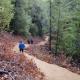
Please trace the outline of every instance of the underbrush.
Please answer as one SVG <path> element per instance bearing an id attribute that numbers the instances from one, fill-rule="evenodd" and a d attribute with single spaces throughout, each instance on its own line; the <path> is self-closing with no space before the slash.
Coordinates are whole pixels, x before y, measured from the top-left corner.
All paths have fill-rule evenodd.
<path id="1" fill-rule="evenodd" d="M 0 80 L 44 80 L 44 74 L 40 72 L 40 71 L 37 67 L 35 63 L 36 62 L 32 62 L 34 61 L 29 59 L 23 54 L 17 54 L 14 52 L 12 50 L 16 43 L 20 40 L 21 40 L 21 37 L 17 36 L 13 36 L 8 33 L 4 33 L 0 34 Z M 3 72 L 7 72 L 7 74 L 5 73 Z"/>
<path id="2" fill-rule="evenodd" d="M 44 80 L 44 76 L 43 73 L 40 72 L 36 65 L 33 61 L 34 60 L 28 60 L 30 59 L 26 58 L 24 54 L 0 54 L 0 71 L 4 71 L 8 72 L 9 75 L 7 75 L 6 80 L 11 80 L 12 77 L 13 79 L 14 80 Z M 6 74 L 3 74 L 3 78 L 4 76 Z"/>

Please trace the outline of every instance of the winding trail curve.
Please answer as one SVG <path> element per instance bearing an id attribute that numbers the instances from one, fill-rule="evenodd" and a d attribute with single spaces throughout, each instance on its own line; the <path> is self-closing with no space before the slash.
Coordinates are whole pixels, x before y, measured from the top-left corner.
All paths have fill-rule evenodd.
<path id="1" fill-rule="evenodd" d="M 50 64 L 40 60 L 33 56 L 29 55 L 28 54 L 24 52 L 23 54 L 29 58 L 30 59 L 34 59 L 32 60 L 36 63 L 37 67 L 41 70 L 40 71 L 44 73 L 46 80 L 80 80 L 80 75 L 73 73 L 66 69 L 58 66 L 54 64 Z M 43 41 L 37 44 L 37 46 L 44 45 L 48 40 L 48 35 L 45 39 L 45 41 Z M 13 49 L 13 51 L 16 51 L 14 52 L 19 53 L 18 46 L 18 44 L 16 44 Z M 29 46 L 29 45 L 28 44 L 28 46 Z"/>

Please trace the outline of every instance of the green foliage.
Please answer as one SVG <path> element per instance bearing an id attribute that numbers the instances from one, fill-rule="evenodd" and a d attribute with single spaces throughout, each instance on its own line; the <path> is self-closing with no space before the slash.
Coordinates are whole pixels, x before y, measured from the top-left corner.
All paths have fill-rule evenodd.
<path id="1" fill-rule="evenodd" d="M 28 14 L 27 9 L 27 1 L 25 0 L 15 0 L 15 5 L 14 3 L 15 7 L 15 14 L 13 19 L 11 23 L 11 27 L 12 25 L 11 29 L 15 31 L 13 32 L 16 34 L 18 34 L 26 36 L 28 35 L 29 28 L 31 24 L 31 18 Z"/>
<path id="2" fill-rule="evenodd" d="M 65 47 L 63 47 L 64 49 L 66 54 L 67 53 L 69 55 L 73 54 L 74 52 L 75 54 L 76 47 L 75 43 L 76 39 L 76 30 L 75 25 L 72 24 L 67 26 L 70 26 L 66 28 L 63 32 L 63 39 L 62 37 L 63 41 L 62 39 L 63 43 L 62 41 L 63 45 L 61 45 Z"/>
<path id="3" fill-rule="evenodd" d="M 53 33 L 56 29 L 57 35 L 56 43 L 57 45 L 55 46 L 57 46 L 55 51 L 57 51 L 54 53 L 61 53 L 59 52 L 64 51 L 65 54 L 69 56 L 72 56 L 73 58 L 76 57 L 74 58 L 79 59 L 80 57 L 77 56 L 80 56 L 80 13 L 79 15 L 80 11 L 80 1 L 78 0 L 60 0 L 56 1 L 58 0 L 53 0 L 52 3 L 52 8 L 51 6 L 52 13 L 51 18 L 52 22 L 52 26 L 54 30 L 53 31 Z"/>
<path id="4" fill-rule="evenodd" d="M 10 22 L 13 17 L 14 12 L 13 11 L 13 5 L 11 4 L 11 0 L 0 0 L 0 31 L 3 30 L 9 30 L 9 26 Z"/>
<path id="5" fill-rule="evenodd" d="M 43 5 L 46 4 L 42 1 L 36 0 L 38 1 L 34 0 L 33 4 L 30 8 L 32 9 L 30 10 L 29 11 L 29 15 L 31 16 L 32 20 L 32 24 L 34 24 L 36 28 L 34 29 L 38 30 L 34 33 L 37 35 L 41 37 L 43 34 L 43 30 L 46 31 L 44 29 L 46 28 L 43 28 L 48 26 L 47 21 L 48 23 L 48 21 L 46 17 L 47 16 L 48 18 L 48 16 L 45 11 L 47 11 L 42 7 L 46 7 Z M 46 15 L 46 16 L 45 17 L 45 15 Z"/>
<path id="6" fill-rule="evenodd" d="M 35 35 L 42 36 L 43 34 L 43 27 L 47 27 L 46 26 L 48 27 L 47 21 L 48 23 L 48 16 L 46 19 L 47 14 L 46 13 L 45 11 L 47 11 L 42 7 L 46 7 L 44 5 L 45 3 L 46 2 L 42 1 L 36 0 L 38 1 L 34 0 L 35 1 L 31 0 L 15 0 L 15 4 L 14 2 L 15 8 L 15 13 L 14 17 L 11 22 L 11 26 L 10 29 L 15 30 L 13 31 L 17 34 L 23 34 L 24 35 L 25 34 L 26 35 L 30 32 L 28 31 L 32 32 L 33 36 L 35 33 Z M 33 31 L 35 32 L 29 31 L 31 30 L 33 29 L 31 28 L 35 29 Z M 35 25 L 34 28 L 33 27 L 33 25 Z M 42 4 L 43 2 L 44 2 L 44 4 Z M 46 15 L 45 17 L 45 13 Z"/>

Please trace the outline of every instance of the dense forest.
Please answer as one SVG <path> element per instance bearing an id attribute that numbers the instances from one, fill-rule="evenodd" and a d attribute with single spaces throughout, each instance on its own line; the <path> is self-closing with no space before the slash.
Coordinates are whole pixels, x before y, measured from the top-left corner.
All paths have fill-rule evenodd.
<path id="1" fill-rule="evenodd" d="M 8 32 L 12 32 L 13 34 L 22 35 L 26 37 L 31 33 L 33 36 L 37 36 L 44 37 L 42 36 L 47 35 L 49 36 L 50 32 L 51 34 L 51 49 L 52 53 L 58 55 L 62 53 L 66 55 L 67 57 L 70 56 L 73 61 L 80 63 L 80 0 L 0 0 L 0 32 L 6 31 Z"/>
<path id="2" fill-rule="evenodd" d="M 0 0 L 0 80 L 68 80 L 80 80 L 80 70 L 80 0 Z M 25 48 L 23 54 L 21 54 L 19 48 L 18 43 L 19 45 L 20 40 L 22 40 Z M 33 38 L 33 44 L 28 44 L 28 39 L 29 37 Z M 74 74 L 77 73 L 79 74 Z M 47 66 L 47 70 L 46 68 Z"/>

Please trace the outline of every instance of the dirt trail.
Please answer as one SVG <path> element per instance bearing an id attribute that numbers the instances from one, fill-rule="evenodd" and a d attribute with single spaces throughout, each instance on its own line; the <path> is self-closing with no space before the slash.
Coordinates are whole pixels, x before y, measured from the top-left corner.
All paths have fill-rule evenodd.
<path id="1" fill-rule="evenodd" d="M 41 72 L 43 72 L 46 78 L 46 80 L 80 80 L 80 75 L 78 75 L 69 71 L 66 69 L 53 64 L 50 64 L 40 60 L 33 56 L 29 55 L 28 54 L 24 52 L 24 55 L 28 57 L 29 59 L 33 59 L 33 60 L 36 64 L 38 68 L 39 68 Z M 47 42 L 48 38 L 47 36 L 45 39 L 46 40 L 37 44 L 38 46 L 43 45 Z M 19 54 L 18 45 L 17 43 L 13 49 L 13 52 L 14 50 L 17 54 L 18 52 Z M 29 46 L 29 45 L 28 44 L 28 46 Z"/>
<path id="2" fill-rule="evenodd" d="M 41 42 L 40 41 L 37 45 L 36 43 L 37 46 L 44 45 L 48 42 L 49 37 L 47 36 L 45 36 L 45 40 Z"/>

